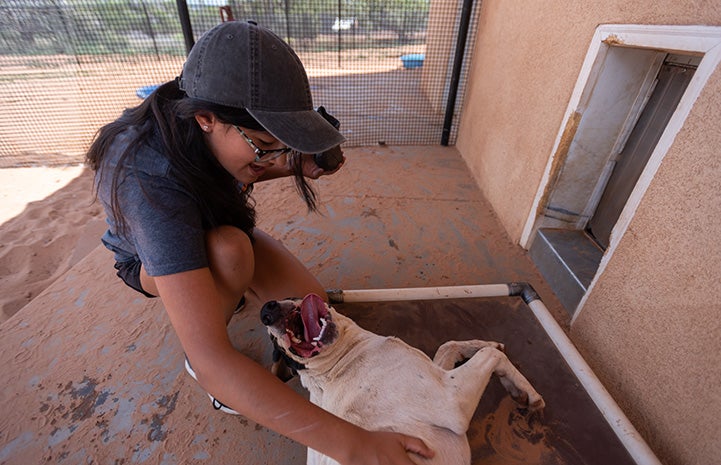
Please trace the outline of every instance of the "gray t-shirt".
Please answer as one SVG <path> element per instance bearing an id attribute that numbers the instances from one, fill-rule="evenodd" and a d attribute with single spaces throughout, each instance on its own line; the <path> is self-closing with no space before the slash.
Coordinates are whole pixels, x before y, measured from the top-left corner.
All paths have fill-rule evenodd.
<path id="1" fill-rule="evenodd" d="M 123 163 L 117 185 L 117 197 L 125 222 L 125 231 L 119 231 L 118 222 L 111 209 L 111 192 L 114 173 L 121 155 L 134 135 L 135 129 L 131 128 L 118 136 L 108 152 L 99 170 L 98 196 L 106 211 L 108 228 L 102 239 L 103 244 L 114 253 L 116 262 L 140 260 L 150 276 L 161 276 L 200 268 L 208 266 L 202 217 L 196 199 L 182 184 L 174 173 L 166 157 L 159 152 L 161 145 L 157 135 L 139 149 L 134 157 L 128 157 Z"/>

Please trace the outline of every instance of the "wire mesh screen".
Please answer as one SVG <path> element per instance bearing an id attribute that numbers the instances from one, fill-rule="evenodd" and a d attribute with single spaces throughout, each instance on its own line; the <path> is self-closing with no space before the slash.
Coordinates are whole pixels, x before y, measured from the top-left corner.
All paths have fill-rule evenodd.
<path id="1" fill-rule="evenodd" d="M 420 144 L 440 143 L 454 58 L 462 0 L 186 0 L 5 0 L 0 8 L 0 167 L 79 163 L 98 128 L 119 116 L 123 109 L 136 105 L 157 85 L 175 78 L 180 72 L 188 43 L 221 21 L 252 19 L 274 31 L 293 46 L 307 69 L 315 105 L 323 105 L 341 121 L 341 130 L 347 138 L 346 146 Z M 469 54 L 466 50 L 450 138 L 453 145 L 463 96 Z M 187 5 L 191 35 L 182 24 L 182 12 Z M 472 49 L 476 21 L 471 21 L 467 49 Z M 470 17 L 475 18 L 481 2 L 477 1 Z"/>

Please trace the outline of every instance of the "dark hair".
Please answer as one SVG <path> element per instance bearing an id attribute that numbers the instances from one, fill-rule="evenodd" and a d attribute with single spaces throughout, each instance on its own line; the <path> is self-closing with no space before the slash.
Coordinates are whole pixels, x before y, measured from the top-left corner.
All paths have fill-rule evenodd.
<path id="1" fill-rule="evenodd" d="M 124 160 L 137 156 L 138 148 L 149 141 L 157 131 L 163 143 L 162 153 L 167 157 L 174 173 L 197 200 L 205 225 L 208 229 L 222 225 L 234 225 L 250 235 L 255 223 L 254 204 L 251 197 L 252 186 L 248 186 L 243 190 L 239 189 L 236 180 L 220 164 L 204 142 L 203 134 L 194 118 L 197 112 L 211 112 L 222 122 L 262 131 L 266 130 L 243 109 L 237 109 L 190 98 L 182 91 L 175 80 L 162 85 L 138 106 L 125 110 L 119 118 L 100 129 L 86 155 L 86 162 L 90 168 L 96 171 L 96 186 L 100 184 L 101 178 L 105 173 L 100 168 L 116 137 L 131 127 L 137 131 L 137 135 L 121 155 L 118 166 L 122 166 Z M 315 194 L 299 170 L 294 170 L 296 186 L 311 211 L 316 210 Z M 111 210 L 121 231 L 125 225 L 116 192 L 121 170 L 115 170 L 112 181 Z"/>

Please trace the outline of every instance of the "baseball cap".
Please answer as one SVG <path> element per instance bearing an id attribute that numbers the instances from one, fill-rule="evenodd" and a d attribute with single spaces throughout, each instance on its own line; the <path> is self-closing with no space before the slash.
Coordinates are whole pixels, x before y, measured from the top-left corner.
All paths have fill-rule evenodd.
<path id="1" fill-rule="evenodd" d="M 312 98 L 306 72 L 300 60 L 290 46 L 273 32 L 250 21 L 228 21 L 215 26 L 202 35 L 191 50 L 184 65 L 179 81 L 180 88 L 190 97 L 226 106 L 244 109 L 273 136 L 289 147 L 304 153 L 319 153 L 341 144 L 346 139 L 313 108 Z"/>

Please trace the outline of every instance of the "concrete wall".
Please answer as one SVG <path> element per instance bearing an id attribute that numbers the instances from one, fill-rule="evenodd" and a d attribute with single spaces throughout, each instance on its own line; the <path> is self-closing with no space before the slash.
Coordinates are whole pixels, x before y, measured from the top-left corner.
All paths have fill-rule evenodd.
<path id="1" fill-rule="evenodd" d="M 715 463 L 721 455 L 721 437 L 716 429 L 721 412 L 721 305 L 714 299 L 721 294 L 721 245 L 721 156 L 721 69 L 717 69 L 709 80 L 657 172 L 619 244 L 571 328 L 572 337 L 604 383 L 664 463 L 676 465 Z M 514 242 L 519 240 L 551 152 L 594 30 L 599 24 L 721 25 L 721 2 L 607 1 L 567 2 L 558 0 L 523 2 L 484 0 L 480 16 L 478 34 L 457 145 L 487 199 Z"/>

